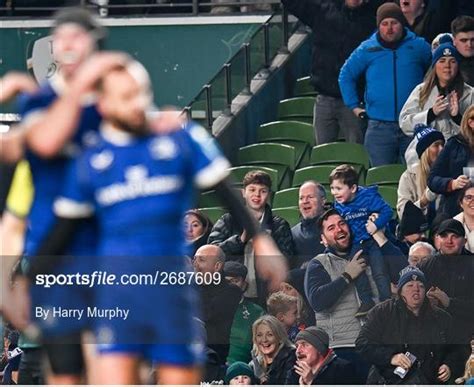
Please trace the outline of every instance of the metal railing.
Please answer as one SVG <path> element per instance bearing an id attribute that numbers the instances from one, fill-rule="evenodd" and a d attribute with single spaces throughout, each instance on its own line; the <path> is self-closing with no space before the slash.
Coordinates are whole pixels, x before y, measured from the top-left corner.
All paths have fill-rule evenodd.
<path id="1" fill-rule="evenodd" d="M 279 0 L 226 0 L 224 2 L 209 0 L 205 1 L 195 0 L 96 0 L 50 0 L 47 2 L 44 0 L 4 0 L 0 6 L 0 16 L 5 17 L 39 17 L 50 16 L 59 9 L 65 6 L 77 5 L 84 6 L 96 11 L 101 17 L 114 16 L 159 16 L 163 14 L 169 15 L 176 14 L 181 16 L 186 15 L 197 15 L 213 13 L 217 7 L 224 7 L 228 9 L 227 13 L 240 13 L 241 9 L 248 8 L 250 12 L 255 13 L 262 12 L 267 13 L 271 12 L 271 8 L 275 8 L 280 4 Z"/>
<path id="2" fill-rule="evenodd" d="M 214 121 L 220 114 L 231 115 L 231 105 L 233 100 L 239 93 L 250 94 L 250 82 L 258 73 L 263 79 L 269 74 L 271 62 L 278 53 L 285 53 L 289 51 L 287 47 L 289 36 L 296 29 L 298 24 L 296 20 L 290 24 L 287 11 L 283 7 L 280 12 L 274 14 L 261 26 L 255 32 L 251 37 L 232 57 L 228 62 L 224 64 L 218 72 L 201 90 L 198 94 L 184 109 L 189 118 L 199 122 L 211 132 Z"/>

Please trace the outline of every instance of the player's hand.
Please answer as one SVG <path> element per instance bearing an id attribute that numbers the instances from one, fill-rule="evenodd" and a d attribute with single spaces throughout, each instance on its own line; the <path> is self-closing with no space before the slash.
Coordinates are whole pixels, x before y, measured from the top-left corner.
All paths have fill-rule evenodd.
<path id="1" fill-rule="evenodd" d="M 286 278 L 288 270 L 286 260 L 282 253 L 280 251 L 271 237 L 266 233 L 262 232 L 253 238 L 253 245 L 256 263 L 255 263 L 257 271 L 261 277 L 268 282 L 269 291 L 271 292 L 279 290 L 280 285 Z"/>
<path id="2" fill-rule="evenodd" d="M 71 91 L 75 92 L 82 95 L 93 91 L 96 86 L 98 81 L 110 71 L 121 66 L 125 66 L 130 59 L 130 57 L 124 53 L 108 51 L 110 52 L 101 52 L 94 54 L 79 68 L 72 81 L 71 87 Z"/>
<path id="3" fill-rule="evenodd" d="M 4 303 L 3 308 L 3 312 L 7 319 L 19 330 L 24 330 L 29 325 L 30 319 L 30 306 L 31 304 L 29 296 L 29 281 L 24 277 L 18 277 L 15 281 L 11 289 L 6 291 L 8 293 L 3 296 L 9 301 Z"/>
<path id="4" fill-rule="evenodd" d="M 37 90 L 38 86 L 34 79 L 30 76 L 26 74 L 18 72 L 13 71 L 7 73 L 4 77 L 0 78 L 0 102 L 4 102 L 9 100 L 14 97 L 19 93 L 23 92 L 28 93 L 33 93 Z"/>
<path id="5" fill-rule="evenodd" d="M 399 366 L 405 369 L 406 370 L 410 369 L 410 368 L 412 365 L 410 360 L 406 355 L 402 353 L 397 353 L 399 354 L 395 354 L 391 359 L 391 364 L 396 367 Z"/>
<path id="6" fill-rule="evenodd" d="M 439 367 L 438 372 L 438 380 L 442 381 L 440 382 L 444 382 L 448 381 L 451 375 L 451 371 L 449 367 L 445 364 L 443 364 Z"/>
<path id="7" fill-rule="evenodd" d="M 311 385 L 312 382 L 314 378 L 314 375 L 311 368 L 306 362 L 301 360 L 297 360 L 295 365 L 294 366 L 295 371 L 300 377 L 299 381 L 300 385 Z"/>
<path id="8" fill-rule="evenodd" d="M 361 256 L 363 252 L 363 250 L 359 250 L 349 262 L 347 263 L 345 268 L 345 272 L 350 275 L 352 279 L 356 279 L 361 273 L 365 271 L 367 267 L 367 263 L 365 261 Z"/>
<path id="9" fill-rule="evenodd" d="M 150 128 L 154 133 L 159 134 L 164 134 L 176 131 L 181 129 L 186 122 L 186 115 L 172 107 L 165 107 L 156 114 L 152 113 L 149 120 L 149 124 Z"/>

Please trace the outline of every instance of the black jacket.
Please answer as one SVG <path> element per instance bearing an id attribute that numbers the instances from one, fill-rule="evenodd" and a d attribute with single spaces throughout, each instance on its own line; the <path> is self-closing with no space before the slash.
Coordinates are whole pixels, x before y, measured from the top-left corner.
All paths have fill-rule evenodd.
<path id="1" fill-rule="evenodd" d="M 308 219 L 301 219 L 301 222 L 292 227 L 291 231 L 295 247 L 295 266 L 300 268 L 303 263 L 324 252 L 325 247 L 321 242 L 321 234 L 318 225 L 318 217 L 314 218 Z"/>
<path id="2" fill-rule="evenodd" d="M 455 342 L 461 344 L 467 344 L 474 334 L 474 255 L 465 249 L 461 255 L 457 256 L 448 256 L 438 255 L 431 258 L 420 266 L 426 277 L 427 281 L 427 289 L 432 286 L 436 286 L 445 292 L 450 298 L 450 304 L 446 311 L 453 317 L 453 323 L 455 335 Z"/>
<path id="3" fill-rule="evenodd" d="M 468 58 L 462 57 L 460 65 L 460 70 L 462 75 L 465 82 L 466 83 L 471 86 L 474 87 L 474 57 Z"/>
<path id="4" fill-rule="evenodd" d="M 377 7 L 385 1 L 379 0 L 373 0 L 353 10 L 346 7 L 343 0 L 281 0 L 287 9 L 313 30 L 312 66 L 311 75 L 314 87 L 317 92 L 324 95 L 341 98 L 338 82 L 338 78 L 340 70 L 345 61 L 356 47 L 376 30 L 376 22 L 375 15 Z"/>
<path id="5" fill-rule="evenodd" d="M 340 358 L 330 348 L 330 352 L 318 372 L 313 379 L 312 385 L 335 385 L 333 384 L 347 385 L 354 384 L 356 379 L 356 372 L 352 363 Z"/>
<path id="6" fill-rule="evenodd" d="M 455 16 L 454 8 L 451 0 L 425 0 L 425 10 L 422 15 L 416 18 L 413 26 L 407 26 L 419 36 L 423 37 L 430 45 L 432 41 L 438 34 L 450 31 L 450 24 Z"/>
<path id="7" fill-rule="evenodd" d="M 438 213 L 443 213 L 448 217 L 453 217 L 458 214 L 461 210 L 458 203 L 458 199 L 460 190 L 453 191 L 449 192 L 448 189 L 450 181 L 463 174 L 463 167 L 466 167 L 471 157 L 471 152 L 469 146 L 462 136 L 459 134 L 450 138 L 436 160 L 430 171 L 428 179 L 428 186 L 433 192 L 443 194 L 441 198 Z"/>
<path id="8" fill-rule="evenodd" d="M 230 213 L 225 213 L 215 224 L 207 241 L 211 244 L 218 245 L 224 252 L 228 260 L 238 260 L 242 262 L 245 245 L 240 238 L 243 231 L 242 226 L 235 221 Z M 270 206 L 267 205 L 265 211 L 261 225 L 262 229 L 267 230 L 274 240 L 280 250 L 287 259 L 290 267 L 293 266 L 290 261 L 294 254 L 294 245 L 290 227 L 286 220 L 276 215 L 273 215 Z"/>
<path id="9" fill-rule="evenodd" d="M 235 313 L 237 309 L 242 296 L 242 291 L 237 286 L 229 284 L 222 275 L 222 280 L 219 284 L 203 285 L 199 286 L 201 296 L 202 312 L 202 318 L 205 326 L 207 337 L 207 345 L 218 353 L 221 364 L 224 364 L 228 354 L 229 348 L 229 341 L 230 333 Z"/>
<path id="10" fill-rule="evenodd" d="M 269 385 L 279 385 L 298 384 L 299 377 L 294 370 L 294 366 L 296 362 L 295 348 L 283 346 L 265 372 L 266 380 L 260 384 Z M 255 375 L 259 378 L 261 368 L 254 356 L 251 365 L 254 370 Z"/>
<path id="11" fill-rule="evenodd" d="M 366 323 L 362 327 L 356 342 L 356 349 L 366 361 L 374 365 L 387 384 L 401 384 L 401 378 L 393 373 L 396 367 L 391 364 L 391 359 L 395 354 L 409 352 L 417 356 L 417 361 L 404 379 L 408 380 L 419 369 L 428 384 L 437 384 L 438 369 L 443 364 L 447 364 L 452 371 L 458 360 L 457 348 L 452 345 L 452 320 L 449 314 L 438 308 L 432 308 L 426 298 L 418 317 L 408 310 L 402 300 L 390 299 L 376 306 L 369 312 Z M 370 374 L 367 384 L 379 384 L 381 380 L 370 380 Z"/>

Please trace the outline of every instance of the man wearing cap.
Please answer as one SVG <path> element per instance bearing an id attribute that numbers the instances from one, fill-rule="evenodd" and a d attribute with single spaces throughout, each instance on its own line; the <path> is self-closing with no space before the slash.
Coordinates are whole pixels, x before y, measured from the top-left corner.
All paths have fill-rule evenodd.
<path id="1" fill-rule="evenodd" d="M 248 363 L 251 359 L 252 339 L 252 324 L 266 312 L 262 308 L 248 299 L 248 298 L 242 295 L 240 302 L 235 313 L 231 329 L 229 343 L 230 343 L 229 352 L 226 363 L 231 364 L 237 361 Z M 242 263 L 234 261 L 227 261 L 224 265 L 223 273 L 225 280 L 241 289 L 242 293 L 246 291 L 248 284 L 246 281 L 248 270 Z"/>
<path id="2" fill-rule="evenodd" d="M 399 113 L 411 91 L 416 85 L 422 81 L 426 70 L 429 66 L 431 57 L 430 47 L 423 38 L 418 37 L 405 27 L 406 21 L 399 6 L 393 3 L 385 3 L 377 9 L 377 32 L 359 45 L 351 55 L 342 68 L 339 77 L 339 83 L 344 102 L 353 112 L 356 116 L 367 115 L 369 119 L 364 144 L 369 153 L 371 165 L 376 166 L 400 162 L 412 138 L 402 132 L 398 124 Z M 365 100 L 361 101 L 357 92 L 357 82 L 365 76 Z M 365 102 L 365 109 L 360 107 L 361 102 Z"/>
<path id="3" fill-rule="evenodd" d="M 299 332 L 295 339 L 297 360 L 295 366 L 295 371 L 299 376 L 299 385 L 320 385 L 343 384 L 354 384 L 356 379 L 353 364 L 340 358 L 335 354 L 334 350 L 329 348 L 329 335 L 322 329 L 315 326 L 310 326 L 303 331 Z"/>
<path id="4" fill-rule="evenodd" d="M 369 312 L 366 323 L 362 328 L 356 342 L 356 350 L 372 365 L 367 384 L 432 384 L 445 383 L 454 379 L 454 370 L 458 355 L 451 344 L 453 340 L 453 334 L 450 315 L 441 309 L 431 305 L 426 296 L 426 278 L 422 271 L 415 267 L 409 266 L 402 271 L 398 284 L 398 292 L 399 298 L 388 300 L 376 306 Z M 408 356 L 408 352 L 416 357 L 412 362 Z M 404 377 L 398 371 L 408 371 Z"/>
<path id="5" fill-rule="evenodd" d="M 419 268 L 425 273 L 427 282 L 427 296 L 432 303 L 444 309 L 452 316 L 455 335 L 455 344 L 466 344 L 466 351 L 468 351 L 467 345 L 474 333 L 473 317 L 474 313 L 474 259 L 472 253 L 465 249 L 465 231 L 462 223 L 454 219 L 447 219 L 441 223 L 435 236 L 440 253 L 422 264 Z"/>

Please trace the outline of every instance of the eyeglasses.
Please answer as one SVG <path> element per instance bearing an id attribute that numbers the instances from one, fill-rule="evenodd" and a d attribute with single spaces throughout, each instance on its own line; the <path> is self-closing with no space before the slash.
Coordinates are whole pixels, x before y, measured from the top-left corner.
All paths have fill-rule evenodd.
<path id="1" fill-rule="evenodd" d="M 474 201 L 474 195 L 465 195 L 463 198 L 464 201 L 469 202 L 470 202 Z"/>

